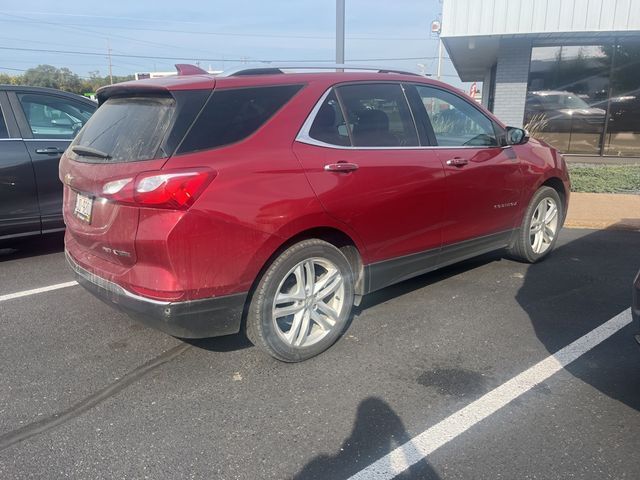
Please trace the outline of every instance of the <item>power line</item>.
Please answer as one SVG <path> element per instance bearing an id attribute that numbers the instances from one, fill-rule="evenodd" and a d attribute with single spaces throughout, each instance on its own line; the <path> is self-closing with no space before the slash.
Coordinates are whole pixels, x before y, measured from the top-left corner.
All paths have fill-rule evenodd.
<path id="1" fill-rule="evenodd" d="M 115 29 L 137 31 L 147 31 L 171 33 L 183 33 L 193 35 L 203 35 L 220 36 L 243 37 L 270 38 L 287 38 L 319 40 L 333 40 L 335 36 L 287 34 L 247 33 L 204 31 L 183 30 L 154 28 L 135 27 L 112 25 L 91 25 L 92 28 L 105 29 Z M 350 40 L 375 40 L 422 41 L 434 40 L 425 35 L 424 37 L 406 37 L 384 36 L 363 34 L 359 35 L 347 35 L 346 38 Z M 10 16 L 22 19 L 22 23 L 45 23 L 54 25 L 78 27 L 85 27 L 85 24 L 65 22 L 48 22 L 4 13 L 4 15 Z M 6 22 L 9 20 L 0 20 Z"/>
<path id="2" fill-rule="evenodd" d="M 242 62 L 246 61 L 246 57 L 236 58 L 208 58 L 197 56 L 158 56 L 116 53 L 111 53 L 112 57 L 134 58 L 164 60 L 189 60 L 193 61 L 226 62 Z M 19 47 L 0 46 L 0 50 L 20 51 L 31 52 L 80 55 L 96 56 L 105 57 L 104 52 L 95 52 L 71 50 L 42 49 Z M 379 61 L 399 61 L 422 60 L 429 60 L 437 57 L 425 56 L 419 56 L 417 57 L 372 58 L 351 59 L 347 60 L 352 62 Z M 275 59 L 256 59 L 255 62 L 264 63 L 272 63 L 276 62 L 289 63 L 307 63 L 311 62 L 328 63 L 335 61 L 331 59 L 322 60 L 296 59 L 285 60 Z"/>
<path id="3" fill-rule="evenodd" d="M 34 20 L 24 17 L 0 12 L 0 14 L 13 18 L 10 20 L 4 20 L 0 19 L 0 22 L 9 22 L 13 23 L 22 21 L 22 23 L 35 23 L 49 25 L 72 32 L 77 34 L 77 31 L 82 31 L 101 37 L 106 40 L 111 37 L 122 39 L 158 48 L 179 48 L 174 45 L 144 40 L 140 40 L 136 38 L 110 33 L 108 36 L 106 34 L 77 25 L 71 26 L 60 23 L 41 20 Z"/>

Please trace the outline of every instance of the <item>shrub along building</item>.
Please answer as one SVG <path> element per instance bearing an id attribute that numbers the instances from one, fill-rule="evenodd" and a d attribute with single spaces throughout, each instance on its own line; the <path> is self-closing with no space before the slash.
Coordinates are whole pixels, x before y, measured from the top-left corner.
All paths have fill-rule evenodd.
<path id="1" fill-rule="evenodd" d="M 640 0 L 444 0 L 441 38 L 461 79 L 467 82 L 483 81 L 483 104 L 509 125 L 527 127 L 535 137 L 542 138 L 567 154 L 640 157 Z"/>

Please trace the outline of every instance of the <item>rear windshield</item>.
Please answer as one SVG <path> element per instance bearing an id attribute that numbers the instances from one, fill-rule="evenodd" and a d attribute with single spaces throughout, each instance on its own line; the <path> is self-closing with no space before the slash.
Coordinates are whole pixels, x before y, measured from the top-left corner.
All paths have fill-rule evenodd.
<path id="1" fill-rule="evenodd" d="M 175 100 L 170 97 L 125 97 L 123 98 L 111 98 L 101 105 L 73 142 L 70 149 L 73 153 L 73 146 L 82 147 L 103 153 L 103 156 L 83 154 L 81 147 L 72 154 L 77 161 L 97 163 L 114 163 L 129 162 L 153 159 L 168 156 L 160 148 L 163 139 L 171 123 L 175 107 Z"/>
<path id="2" fill-rule="evenodd" d="M 215 91 L 178 150 L 178 154 L 214 148 L 241 141 L 256 131 L 283 106 L 301 89 L 303 85 L 285 85 L 283 86 L 274 86 L 232 89 Z"/>

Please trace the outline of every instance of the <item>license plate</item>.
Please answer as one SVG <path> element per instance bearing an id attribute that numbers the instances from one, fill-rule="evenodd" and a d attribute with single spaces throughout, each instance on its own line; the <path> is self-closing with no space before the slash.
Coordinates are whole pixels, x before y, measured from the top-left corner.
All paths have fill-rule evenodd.
<path id="1" fill-rule="evenodd" d="M 93 198 L 78 193 L 76 197 L 76 201 L 75 206 L 74 213 L 77 217 L 86 222 L 89 223 L 91 222 L 92 207 L 93 203 Z"/>

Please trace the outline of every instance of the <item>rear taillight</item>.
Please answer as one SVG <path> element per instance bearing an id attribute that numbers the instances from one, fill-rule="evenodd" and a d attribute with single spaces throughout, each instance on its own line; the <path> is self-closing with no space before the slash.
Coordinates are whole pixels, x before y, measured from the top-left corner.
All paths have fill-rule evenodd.
<path id="1" fill-rule="evenodd" d="M 146 207 L 176 209 L 185 209 L 192 205 L 195 200 L 215 177 L 217 173 L 207 168 L 194 168 L 187 170 L 175 170 L 144 172 L 139 174 L 134 178 L 125 178 L 112 180 L 103 185 L 102 197 L 117 203 Z"/>

